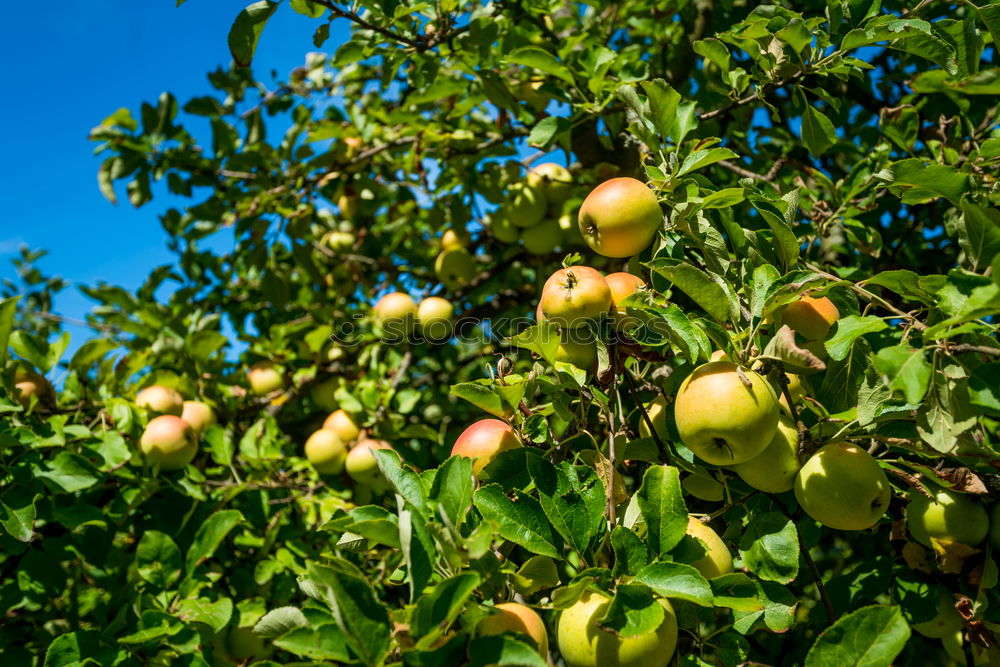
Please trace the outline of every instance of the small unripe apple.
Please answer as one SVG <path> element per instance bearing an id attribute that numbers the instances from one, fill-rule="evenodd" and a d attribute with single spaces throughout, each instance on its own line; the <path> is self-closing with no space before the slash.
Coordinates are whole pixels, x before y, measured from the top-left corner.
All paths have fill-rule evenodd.
<path id="1" fill-rule="evenodd" d="M 530 170 L 527 176 L 527 185 L 541 189 L 549 205 L 560 205 L 567 201 L 573 192 L 573 181 L 571 173 L 567 168 L 556 163 L 541 163 Z"/>
<path id="2" fill-rule="evenodd" d="M 735 472 L 751 487 L 769 493 L 779 493 L 791 490 L 800 467 L 798 455 L 798 432 L 795 424 L 788 417 L 780 416 L 776 433 L 762 453 L 750 460 L 730 467 Z"/>
<path id="3" fill-rule="evenodd" d="M 212 408 L 206 403 L 199 401 L 184 401 L 181 418 L 188 423 L 196 434 L 200 435 L 211 426 L 216 423 L 216 416 Z"/>
<path id="4" fill-rule="evenodd" d="M 30 407 L 33 396 L 41 405 L 54 403 L 55 392 L 50 382 L 42 375 L 32 370 L 24 368 L 18 368 L 15 373 L 14 398 L 26 410 Z"/>
<path id="5" fill-rule="evenodd" d="M 532 255 L 546 255 L 554 252 L 561 242 L 563 234 L 556 219 L 546 218 L 537 224 L 522 230 L 521 239 L 525 249 Z"/>
<path id="6" fill-rule="evenodd" d="M 932 546 L 931 538 L 959 543 L 974 547 L 983 541 L 989 532 L 989 518 L 986 508 L 967 494 L 962 494 L 930 484 L 925 484 L 926 490 L 934 497 L 933 501 L 914 489 L 910 494 L 910 501 L 906 509 L 906 520 L 910 533 L 916 541 L 926 546 Z"/>
<path id="7" fill-rule="evenodd" d="M 582 326 L 591 321 L 597 321 L 608 313 L 611 305 L 611 292 L 606 280 L 599 272 L 592 268 L 583 266 L 574 266 L 556 271 L 548 278 L 543 287 L 540 302 L 540 306 L 545 319 L 562 328 L 573 328 Z"/>
<path id="8" fill-rule="evenodd" d="M 803 465 L 796 477 L 794 488 L 795 496 L 803 510 L 812 518 L 825 526 L 840 530 L 863 530 L 874 526 L 885 512 L 891 498 L 891 489 L 885 474 L 873 457 L 866 450 L 847 442 L 833 442 L 822 447 Z"/>
<path id="9" fill-rule="evenodd" d="M 538 81 L 523 81 L 518 84 L 515 89 L 517 98 L 527 104 L 536 112 L 544 111 L 547 107 L 550 101 L 550 96 L 540 90 L 544 82 L 540 80 Z"/>
<path id="10" fill-rule="evenodd" d="M 165 414 L 181 417 L 183 409 L 184 398 L 175 389 L 158 385 L 153 385 L 143 389 L 137 394 L 135 402 L 138 406 L 158 415 Z"/>
<path id="11" fill-rule="evenodd" d="M 656 433 L 661 439 L 667 438 L 666 412 L 667 404 L 666 399 L 663 395 L 659 395 L 645 406 L 646 413 L 652 423 Z M 645 438 L 652 438 L 653 436 L 645 420 L 640 413 L 639 430 L 640 437 Z"/>
<path id="12" fill-rule="evenodd" d="M 489 215 L 488 224 L 495 238 L 500 242 L 510 244 L 518 242 L 521 235 L 520 229 L 512 223 L 506 207 L 502 206 Z"/>
<path id="13" fill-rule="evenodd" d="M 814 298 L 804 294 L 798 301 L 792 303 L 785 307 L 781 315 L 783 323 L 808 340 L 822 340 L 826 338 L 831 327 L 840 317 L 839 311 L 834 303 L 827 297 Z"/>
<path id="14" fill-rule="evenodd" d="M 559 651 L 567 667 L 666 667 L 670 662 L 676 647 L 678 630 L 676 616 L 672 607 L 667 599 L 656 599 L 665 612 L 663 621 L 657 628 L 639 635 L 624 637 L 597 626 L 607 612 L 611 599 L 605 595 L 587 590 L 576 603 L 561 612 L 557 624 L 556 634 Z"/>
<path id="15" fill-rule="evenodd" d="M 345 464 L 346 471 L 351 478 L 359 483 L 369 485 L 376 489 L 385 488 L 387 483 L 378 466 L 372 450 L 379 449 L 392 449 L 388 442 L 380 440 L 366 439 L 359 442 L 348 452 Z"/>
<path id="16" fill-rule="evenodd" d="M 417 317 L 424 337 L 432 341 L 445 341 L 451 338 L 452 333 L 452 319 L 454 312 L 454 308 L 448 300 L 440 297 L 432 296 L 422 300 L 418 306 Z"/>
<path id="17" fill-rule="evenodd" d="M 150 420 L 139 441 L 139 447 L 149 464 L 158 465 L 163 470 L 168 471 L 182 469 L 194 459 L 198 448 L 196 435 L 190 425 L 180 417 L 173 415 L 162 415 Z"/>
<path id="18" fill-rule="evenodd" d="M 264 396 L 285 388 L 285 381 L 283 370 L 272 362 L 268 361 L 263 361 L 255 364 L 248 370 L 248 379 L 252 392 L 258 396 Z"/>
<path id="19" fill-rule="evenodd" d="M 477 475 L 502 452 L 523 446 L 513 428 L 505 422 L 495 419 L 484 419 L 474 423 L 465 429 L 455 442 L 451 451 L 451 455 L 468 457 L 473 459 L 473 473 Z"/>
<path id="20" fill-rule="evenodd" d="M 337 201 L 337 205 L 343 218 L 349 220 L 354 220 L 357 216 L 359 212 L 360 204 L 359 198 L 355 195 L 350 195 L 344 194 L 339 197 Z"/>
<path id="21" fill-rule="evenodd" d="M 355 237 L 353 233 L 349 232 L 335 230 L 325 233 L 320 241 L 331 250 L 337 253 L 345 252 L 353 248 L 355 241 Z"/>
<path id="22" fill-rule="evenodd" d="M 556 349 L 555 356 L 556 361 L 565 362 L 586 371 L 593 371 L 598 361 L 596 342 L 593 335 L 587 335 L 591 333 L 585 330 L 571 330 L 562 332 L 559 345 Z"/>
<path id="23" fill-rule="evenodd" d="M 341 439 L 334 430 L 323 428 L 311 434 L 305 444 L 305 455 L 318 473 L 332 475 L 339 474 L 344 468 L 347 456 L 347 449 Z"/>
<path id="24" fill-rule="evenodd" d="M 569 247 L 582 246 L 586 245 L 576 220 L 573 215 L 567 213 L 558 216 L 558 224 L 562 233 L 561 244 L 564 248 Z"/>
<path id="25" fill-rule="evenodd" d="M 937 612 L 933 618 L 927 621 L 912 624 L 911 628 L 926 637 L 934 639 L 940 639 L 961 629 L 964 625 L 962 619 L 955 606 L 955 599 L 943 589 L 939 591 Z"/>
<path id="26" fill-rule="evenodd" d="M 694 370 L 683 382 L 678 390 L 674 406 L 676 426 L 682 442 L 701 459 L 715 465 L 730 465 L 750 460 L 762 452 L 774 436 L 778 419 L 778 403 L 772 388 L 762 376 L 748 369 L 741 370 L 751 386 L 745 385 L 739 375 L 736 364 L 720 361 L 706 363 Z"/>
<path id="27" fill-rule="evenodd" d="M 636 319 L 626 316 L 626 309 L 622 304 L 625 299 L 646 286 L 642 278 L 627 272 L 615 272 L 605 277 L 611 291 L 613 312 L 616 326 L 620 329 L 631 329 L 640 322 Z"/>
<path id="28" fill-rule="evenodd" d="M 521 634 L 530 638 L 543 658 L 548 655 L 548 634 L 544 623 L 540 616 L 531 608 L 525 605 L 517 603 L 501 603 L 494 606 L 494 612 L 480 621 L 477 627 L 477 633 L 481 636 L 488 636 L 509 633 Z"/>
<path id="29" fill-rule="evenodd" d="M 643 183 L 633 178 L 621 177 L 612 179 L 600 184 L 589 194 L 580 208 L 578 220 L 581 233 L 589 247 L 599 254 L 609 257 L 619 258 L 628 257 L 638 254 L 647 248 L 663 225 L 663 215 L 655 194 Z"/>
<path id="30" fill-rule="evenodd" d="M 435 261 L 435 273 L 439 281 L 449 290 L 458 290 L 472 282 L 477 275 L 479 271 L 475 258 L 465 248 L 454 248 L 440 252 Z"/>
<path id="31" fill-rule="evenodd" d="M 722 500 L 724 496 L 724 486 L 713 478 L 701 474 L 693 473 L 682 479 L 682 486 L 690 495 L 698 499 L 709 502 L 717 502 Z"/>
<path id="32" fill-rule="evenodd" d="M 701 573 L 705 578 L 710 579 L 733 572 L 733 563 L 731 554 L 728 548 L 716 532 L 706 524 L 693 516 L 689 516 L 686 534 L 701 541 L 705 547 L 706 555 L 691 565 Z"/>
<path id="33" fill-rule="evenodd" d="M 546 213 L 547 207 L 547 202 L 543 193 L 540 188 L 523 183 L 517 183 L 512 185 L 508 194 L 506 209 L 507 214 L 510 220 L 515 226 L 523 228 L 531 227 L 541 222 Z"/>
<path id="34" fill-rule="evenodd" d="M 417 306 L 413 299 L 407 294 L 399 292 L 394 292 L 382 296 L 373 307 L 374 319 L 387 337 L 395 338 L 404 337 L 412 332 L 417 316 Z"/>
<path id="35" fill-rule="evenodd" d="M 323 424 L 323 429 L 328 429 L 334 431 L 343 442 L 348 443 L 356 439 L 360 433 L 360 429 L 350 414 L 341 408 L 328 415 Z"/>
<path id="36" fill-rule="evenodd" d="M 309 388 L 309 394 L 315 404 L 324 411 L 331 412 L 337 410 L 339 406 L 335 396 L 337 390 L 342 386 L 344 381 L 342 377 L 336 376 L 331 376 L 322 380 L 312 383 Z"/>
<path id="37" fill-rule="evenodd" d="M 443 234 L 440 241 L 440 245 L 443 250 L 447 250 L 459 248 L 465 248 L 469 243 L 471 239 L 467 230 L 462 227 L 452 228 L 447 229 Z"/>

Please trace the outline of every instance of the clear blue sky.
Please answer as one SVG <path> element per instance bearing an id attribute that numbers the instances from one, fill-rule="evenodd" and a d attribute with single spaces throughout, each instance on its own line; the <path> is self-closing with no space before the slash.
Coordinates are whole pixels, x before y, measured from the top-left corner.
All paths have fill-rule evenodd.
<path id="1" fill-rule="evenodd" d="M 8 9 L 0 37 L 0 62 L 6 62 L 5 103 L 0 106 L 2 159 L 0 163 L 0 199 L 5 203 L 0 225 L 0 278 L 15 278 L 10 260 L 22 243 L 51 252 L 40 264 L 45 273 L 61 276 L 74 284 L 93 284 L 102 280 L 134 290 L 153 267 L 171 261 L 157 216 L 169 203 L 165 188 L 154 188 L 155 201 L 138 210 L 124 201 L 113 207 L 98 191 L 96 177 L 101 158 L 92 154 L 96 144 L 87 140 L 89 130 L 117 108 L 128 107 L 136 113 L 142 100 L 154 102 L 162 91 L 171 91 L 181 104 L 193 96 L 211 92 L 205 74 L 231 61 L 225 40 L 232 21 L 250 0 L 189 0 L 179 8 L 173 0 L 104 0 L 86 3 L 16 3 Z M 313 48 L 311 37 L 320 22 L 298 15 L 284 4 L 266 26 L 254 64 L 255 75 L 264 82 L 272 81 L 272 69 L 283 79 Z M 72 286 L 59 296 L 55 307 L 61 314 L 82 318 L 92 304 Z M 348 25 L 338 19 L 323 50 L 330 53 L 346 38 Z M 86 333 L 71 327 L 75 348 Z"/>

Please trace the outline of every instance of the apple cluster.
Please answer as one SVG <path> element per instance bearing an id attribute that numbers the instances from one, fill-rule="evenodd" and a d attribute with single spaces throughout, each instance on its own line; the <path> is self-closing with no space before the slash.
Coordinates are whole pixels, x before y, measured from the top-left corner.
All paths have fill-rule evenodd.
<path id="1" fill-rule="evenodd" d="M 343 409 L 337 409 L 330 413 L 323 423 L 321 428 L 312 433 L 306 440 L 304 448 L 306 457 L 320 475 L 338 475 L 345 471 L 356 483 L 365 485 L 376 491 L 381 491 L 387 488 L 386 482 L 379 469 L 373 453 L 377 449 L 391 449 L 391 445 L 385 441 L 362 437 L 363 433 L 352 415 Z"/>
<path id="2" fill-rule="evenodd" d="M 381 297 L 374 305 L 372 311 L 373 317 L 380 330 L 383 340 L 390 342 L 401 342 L 408 339 L 418 328 L 425 339 L 432 342 L 443 342 L 449 340 L 452 336 L 454 308 L 451 302 L 441 297 L 435 296 L 426 297 L 418 304 L 408 294 L 400 292 L 392 292 Z"/>
<path id="3" fill-rule="evenodd" d="M 135 400 L 136 405 L 151 416 L 139 440 L 139 448 L 147 463 L 165 471 L 179 470 L 187 466 L 197 455 L 199 437 L 211 426 L 216 423 L 216 415 L 211 406 L 201 401 L 185 400 L 176 389 L 160 385 L 151 385 L 139 391 Z"/>
<path id="4" fill-rule="evenodd" d="M 575 187 L 571 172 L 565 167 L 555 163 L 543 163 L 532 168 L 524 178 L 517 180 L 509 186 L 506 197 L 489 217 L 487 223 L 496 239 L 502 243 L 513 244 L 520 241 L 526 251 L 533 255 L 548 255 L 557 249 L 583 245 L 583 241 L 571 214 L 565 212 L 574 194 Z"/>

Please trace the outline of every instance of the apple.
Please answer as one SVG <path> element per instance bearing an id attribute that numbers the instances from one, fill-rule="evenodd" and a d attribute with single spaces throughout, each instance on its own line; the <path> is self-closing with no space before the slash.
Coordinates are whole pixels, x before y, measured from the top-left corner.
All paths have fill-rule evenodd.
<path id="1" fill-rule="evenodd" d="M 528 173 L 526 181 L 529 186 L 540 189 L 549 205 L 560 206 L 568 200 L 573 191 L 573 180 L 570 171 L 565 167 L 556 163 L 547 162 L 537 165 Z"/>
<path id="2" fill-rule="evenodd" d="M 556 631 L 557 643 L 561 656 L 567 667 L 665 667 L 670 663 L 677 644 L 677 619 L 671 604 L 665 599 L 656 600 L 664 609 L 664 619 L 657 628 L 639 635 L 623 637 L 611 631 L 597 627 L 607 612 L 611 599 L 604 594 L 587 590 L 576 603 L 561 612 L 558 619 Z"/>
<path id="3" fill-rule="evenodd" d="M 494 460 L 499 453 L 523 446 L 515 431 L 510 425 L 503 421 L 495 419 L 484 419 L 476 422 L 465 429 L 455 442 L 451 451 L 452 456 L 463 456 L 473 459 L 473 475 L 478 475 L 484 467 Z"/>
<path id="4" fill-rule="evenodd" d="M 779 493 L 791 490 L 794 486 L 795 479 L 800 467 L 798 452 L 798 432 L 795 424 L 788 418 L 782 415 L 779 419 L 776 433 L 762 453 L 746 462 L 730 466 L 746 483 L 755 489 L 769 493 Z"/>
<path id="5" fill-rule="evenodd" d="M 831 327 L 840 317 L 839 311 L 834 303 L 827 297 L 814 298 L 804 294 L 799 300 L 786 306 L 781 315 L 783 323 L 808 340 L 821 340 L 825 339 Z"/>
<path id="6" fill-rule="evenodd" d="M 180 417 L 182 415 L 184 399 L 175 389 L 159 385 L 152 385 L 139 391 L 135 400 L 136 405 L 154 414 L 167 414 Z"/>
<path id="7" fill-rule="evenodd" d="M 939 589 L 937 611 L 935 616 L 927 621 L 911 624 L 911 628 L 925 637 L 936 639 L 941 639 L 963 628 L 963 621 L 955 606 L 955 599 L 943 589 Z"/>
<path id="8" fill-rule="evenodd" d="M 206 403 L 199 401 L 184 401 L 181 416 L 182 419 L 190 425 L 195 434 L 200 435 L 211 426 L 216 423 L 216 416 L 212 408 Z"/>
<path id="9" fill-rule="evenodd" d="M 25 410 L 30 408 L 32 396 L 41 404 L 50 404 L 54 402 L 55 392 L 50 382 L 42 375 L 32 370 L 24 368 L 18 368 L 15 372 L 14 397 Z"/>
<path id="10" fill-rule="evenodd" d="M 438 255 L 435 261 L 435 272 L 439 281 L 449 290 L 457 290 L 469 284 L 477 275 L 479 271 L 476 260 L 473 255 L 463 248 L 456 248 L 445 250 Z"/>
<path id="11" fill-rule="evenodd" d="M 514 183 L 508 193 L 506 212 L 510 220 L 515 226 L 523 228 L 531 227 L 541 222 L 547 211 L 547 202 L 541 188 L 524 183 Z"/>
<path id="12" fill-rule="evenodd" d="M 717 502 L 722 500 L 724 496 L 724 486 L 713 478 L 699 473 L 693 473 L 682 479 L 682 486 L 690 495 L 700 500 L 711 502 Z"/>
<path id="13" fill-rule="evenodd" d="M 349 220 L 353 220 L 357 217 L 359 210 L 359 198 L 355 195 L 342 194 L 337 201 L 337 205 L 343 218 Z"/>
<path id="14" fill-rule="evenodd" d="M 521 101 L 529 105 L 536 113 L 544 111 L 548 106 L 550 99 L 548 95 L 540 90 L 544 82 L 540 80 L 536 81 L 525 80 L 519 83 L 515 89 L 517 98 Z"/>
<path id="15" fill-rule="evenodd" d="M 406 337 L 413 329 L 417 316 L 417 305 L 409 295 L 401 292 L 394 292 L 383 295 L 373 306 L 374 319 L 387 338 L 399 338 Z"/>
<path id="16" fill-rule="evenodd" d="M 577 222 L 571 214 L 568 213 L 558 216 L 558 224 L 562 233 L 561 244 L 563 247 L 580 246 L 586 245 L 580 231 L 579 226 Z"/>
<path id="17" fill-rule="evenodd" d="M 745 386 L 738 374 L 737 365 L 731 362 L 717 361 L 704 364 L 695 369 L 681 384 L 674 403 L 675 422 L 681 441 L 702 460 L 715 465 L 730 465 L 745 462 L 763 452 L 775 434 L 778 420 L 778 403 L 773 390 L 765 378 L 748 369 L 743 369 L 743 375 L 750 381 L 750 387 Z"/>
<path id="18" fill-rule="evenodd" d="M 666 398 L 661 394 L 645 406 L 646 412 L 655 431 L 661 440 L 667 438 L 666 412 L 667 404 Z M 640 414 L 639 419 L 639 433 L 641 438 L 651 438 L 653 437 L 645 418 Z"/>
<path id="19" fill-rule="evenodd" d="M 471 239 L 467 230 L 461 227 L 455 228 L 453 227 L 448 229 L 443 233 L 440 241 L 440 245 L 443 250 L 447 250 L 460 248 L 464 248 L 469 244 Z"/>
<path id="20" fill-rule="evenodd" d="M 910 493 L 910 501 L 906 508 L 906 522 L 912 537 L 918 542 L 926 546 L 932 546 L 931 538 L 963 544 L 974 548 L 986 538 L 990 527 L 989 517 L 985 506 L 966 494 L 962 494 L 927 483 L 924 488 L 933 496 L 933 501 L 914 489 Z"/>
<path id="21" fill-rule="evenodd" d="M 501 603 L 494 606 L 494 612 L 480 621 L 477 627 L 477 633 L 481 636 L 488 636 L 509 633 L 521 634 L 530 638 L 543 658 L 548 655 L 548 634 L 542 618 L 531 608 L 525 605 L 517 603 Z"/>
<path id="22" fill-rule="evenodd" d="M 452 332 L 452 319 L 454 312 L 454 308 L 448 300 L 440 297 L 432 296 L 424 299 L 419 303 L 417 311 L 417 319 L 420 325 L 424 337 L 432 341 L 445 341 L 451 338 Z"/>
<path id="23" fill-rule="evenodd" d="M 891 495 L 891 489 L 885 474 L 873 457 L 864 449 L 847 442 L 834 442 L 823 446 L 803 465 L 796 477 L 794 488 L 795 496 L 803 510 L 812 518 L 825 526 L 840 530 L 863 530 L 876 525 L 888 506 Z"/>
<path id="24" fill-rule="evenodd" d="M 331 430 L 336 433 L 341 440 L 346 443 L 350 442 L 356 439 L 360 433 L 360 429 L 350 414 L 346 411 L 342 409 L 338 409 L 330 414 L 324 421 L 322 428 Z"/>
<path id="25" fill-rule="evenodd" d="M 965 667 L 969 665 L 965 650 L 966 640 L 963 627 L 948 634 L 941 638 L 942 645 L 948 655 L 956 662 L 952 664 Z M 972 665 L 986 667 L 997 667 L 1000 663 L 1000 652 L 996 647 L 984 648 L 971 642 Z"/>
<path id="26" fill-rule="evenodd" d="M 786 373 L 785 376 L 788 381 L 788 392 L 792 399 L 793 403 L 798 404 L 806 393 L 805 388 L 799 375 Z M 781 387 L 774 387 L 775 391 L 778 397 L 780 409 L 791 418 L 791 409 L 785 397 Z"/>
<path id="27" fill-rule="evenodd" d="M 731 554 L 728 548 L 716 532 L 706 524 L 693 516 L 689 516 L 686 534 L 702 542 L 706 552 L 704 557 L 690 565 L 696 569 L 707 579 L 715 578 L 733 572 L 733 562 Z"/>
<path id="28" fill-rule="evenodd" d="M 994 503 L 990 509 L 990 527 L 988 535 L 990 546 L 995 550 L 1000 551 L 1000 503 Z"/>
<path id="29" fill-rule="evenodd" d="M 344 381 L 342 377 L 336 376 L 330 376 L 322 380 L 314 382 L 309 386 L 309 394 L 315 404 L 324 411 L 331 412 L 335 411 L 339 406 L 335 396 L 336 391 L 343 385 Z"/>
<path id="30" fill-rule="evenodd" d="M 719 349 L 712 352 L 710 356 L 710 361 L 725 361 L 732 362 L 732 359 L 728 353 L 723 350 Z"/>
<path id="31" fill-rule="evenodd" d="M 525 248 L 531 255 L 548 255 L 555 251 L 562 240 L 562 231 L 556 219 L 546 218 L 536 225 L 522 230 L 520 237 Z"/>
<path id="32" fill-rule="evenodd" d="M 380 470 L 372 451 L 378 449 L 391 449 L 390 443 L 380 440 L 366 439 L 359 442 L 348 451 L 344 467 L 349 476 L 358 483 L 369 485 L 376 489 L 382 489 L 387 488 L 387 483 Z"/>
<path id="33" fill-rule="evenodd" d="M 139 447 L 149 465 L 157 465 L 165 471 L 182 469 L 193 460 L 197 452 L 198 447 L 196 434 L 190 425 L 179 416 L 171 415 L 160 415 L 149 421 L 139 441 Z"/>
<path id="34" fill-rule="evenodd" d="M 512 223 L 506 207 L 501 206 L 488 216 L 487 224 L 490 228 L 495 238 L 499 241 L 509 244 L 515 243 L 520 239 L 521 233 L 519 228 Z"/>
<path id="35" fill-rule="evenodd" d="M 567 328 L 580 327 L 605 315 L 611 307 L 611 291 L 605 278 L 595 269 L 584 266 L 575 266 L 558 270 L 549 277 L 543 286 L 540 305 L 544 317 L 560 327 Z"/>
<path id="36" fill-rule="evenodd" d="M 555 360 L 568 363 L 586 371 L 593 371 L 598 361 L 596 343 L 594 337 L 589 330 L 568 330 L 560 333 L 560 341 L 555 353 Z"/>
<path id="37" fill-rule="evenodd" d="M 615 272 L 605 277 L 611 291 L 613 312 L 616 326 L 621 329 L 630 329 L 638 324 L 639 320 L 627 316 L 625 307 L 621 305 L 624 300 L 646 285 L 642 278 L 627 272 Z"/>
<path id="38" fill-rule="evenodd" d="M 608 257 L 619 258 L 629 257 L 640 253 L 651 244 L 656 234 L 663 227 L 663 215 L 655 194 L 643 183 L 633 178 L 619 177 L 601 183 L 587 196 L 579 211 L 578 222 L 581 233 L 589 247 L 597 253 Z"/>
<path id="39" fill-rule="evenodd" d="M 285 381 L 283 370 L 272 362 L 268 361 L 263 361 L 255 364 L 248 370 L 248 379 L 252 392 L 258 396 L 264 396 L 285 388 Z"/>
<path id="40" fill-rule="evenodd" d="M 343 470 L 347 456 L 347 450 L 342 440 L 334 430 L 326 428 L 321 428 L 310 435 L 305 444 L 305 455 L 309 461 L 320 474 L 329 475 L 339 474 Z"/>
<path id="41" fill-rule="evenodd" d="M 335 230 L 325 233 L 320 242 L 336 253 L 344 252 L 353 248 L 356 239 L 353 233 L 345 231 Z"/>

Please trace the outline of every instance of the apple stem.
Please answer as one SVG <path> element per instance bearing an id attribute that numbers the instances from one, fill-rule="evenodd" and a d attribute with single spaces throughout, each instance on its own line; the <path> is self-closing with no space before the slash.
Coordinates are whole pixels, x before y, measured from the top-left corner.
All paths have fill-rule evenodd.
<path id="1" fill-rule="evenodd" d="M 811 442 L 811 438 L 804 422 L 800 419 L 798 410 L 794 403 L 788 387 L 788 378 L 781 363 L 771 366 L 769 371 L 771 379 L 781 387 L 781 392 L 787 403 L 791 417 L 796 426 L 798 437 L 798 453 L 800 460 L 807 451 Z"/>

